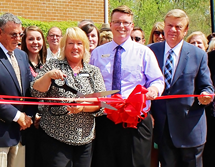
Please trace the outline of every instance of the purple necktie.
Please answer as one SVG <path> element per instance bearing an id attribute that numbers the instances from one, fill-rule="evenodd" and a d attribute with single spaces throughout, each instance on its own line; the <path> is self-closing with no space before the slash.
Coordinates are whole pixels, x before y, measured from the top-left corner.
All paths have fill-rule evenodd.
<path id="1" fill-rule="evenodd" d="M 112 90 L 120 90 L 118 93 L 121 94 L 121 56 L 121 52 L 123 48 L 119 45 L 116 48 L 116 50 L 114 60 L 113 71 L 112 86 Z"/>

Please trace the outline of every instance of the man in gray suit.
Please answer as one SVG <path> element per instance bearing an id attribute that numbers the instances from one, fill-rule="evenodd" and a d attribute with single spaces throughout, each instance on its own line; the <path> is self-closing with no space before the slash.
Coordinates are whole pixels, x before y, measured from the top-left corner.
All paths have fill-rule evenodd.
<path id="1" fill-rule="evenodd" d="M 160 67 L 164 74 L 166 87 L 162 95 L 198 94 L 196 95 L 202 94 L 207 96 L 195 98 L 194 97 L 160 100 L 156 100 L 152 102 L 151 112 L 155 120 L 154 134 L 155 142 L 158 143 L 159 149 L 160 160 L 162 167 L 202 167 L 202 154 L 206 138 L 206 125 L 205 106 L 211 102 L 213 97 L 208 95 L 214 92 L 210 76 L 210 72 L 207 65 L 207 54 L 200 49 L 187 43 L 183 39 L 187 33 L 189 24 L 189 19 L 184 11 L 177 9 L 173 9 L 166 14 L 164 22 L 165 22 L 164 32 L 166 41 L 151 45 L 150 47 L 156 56 Z"/>

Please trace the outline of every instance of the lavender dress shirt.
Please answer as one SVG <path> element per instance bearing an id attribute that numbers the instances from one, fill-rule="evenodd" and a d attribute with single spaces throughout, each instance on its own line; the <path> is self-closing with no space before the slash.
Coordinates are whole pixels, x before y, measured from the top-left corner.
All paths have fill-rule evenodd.
<path id="1" fill-rule="evenodd" d="M 139 84 L 147 88 L 151 86 L 155 86 L 159 91 L 159 95 L 161 95 L 164 89 L 164 80 L 163 75 L 160 69 L 156 58 L 154 54 L 147 46 L 134 42 L 129 38 L 121 45 L 124 50 L 121 56 L 122 60 L 121 61 L 121 91 L 123 98 L 127 98 L 136 86 Z M 113 41 L 100 46 L 93 50 L 91 57 L 90 64 L 94 65 L 100 68 L 105 84 L 107 90 L 112 90 L 112 79 L 114 56 L 116 51 L 115 47 L 119 46 Z M 146 113 L 150 108 L 151 103 L 150 100 L 147 100 L 147 106 L 143 109 Z"/>

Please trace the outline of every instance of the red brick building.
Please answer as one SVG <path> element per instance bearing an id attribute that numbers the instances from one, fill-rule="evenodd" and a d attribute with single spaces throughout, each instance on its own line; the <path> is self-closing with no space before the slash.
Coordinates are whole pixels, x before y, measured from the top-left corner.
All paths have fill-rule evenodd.
<path id="1" fill-rule="evenodd" d="M 43 21 L 79 21 L 83 19 L 90 19 L 97 23 L 103 23 L 104 21 L 104 0 L 1 0 L 0 3 L 0 13 L 4 13 L 9 12 L 27 19 Z"/>

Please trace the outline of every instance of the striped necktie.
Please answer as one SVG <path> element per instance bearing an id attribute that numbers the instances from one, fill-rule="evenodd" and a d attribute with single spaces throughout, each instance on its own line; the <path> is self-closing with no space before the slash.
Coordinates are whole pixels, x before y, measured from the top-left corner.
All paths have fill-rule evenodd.
<path id="1" fill-rule="evenodd" d="M 17 78 L 21 91 L 22 91 L 21 78 L 20 71 L 17 60 L 16 59 L 13 52 L 9 51 L 8 50 L 8 55 L 10 55 L 11 61 L 11 63 Z"/>

